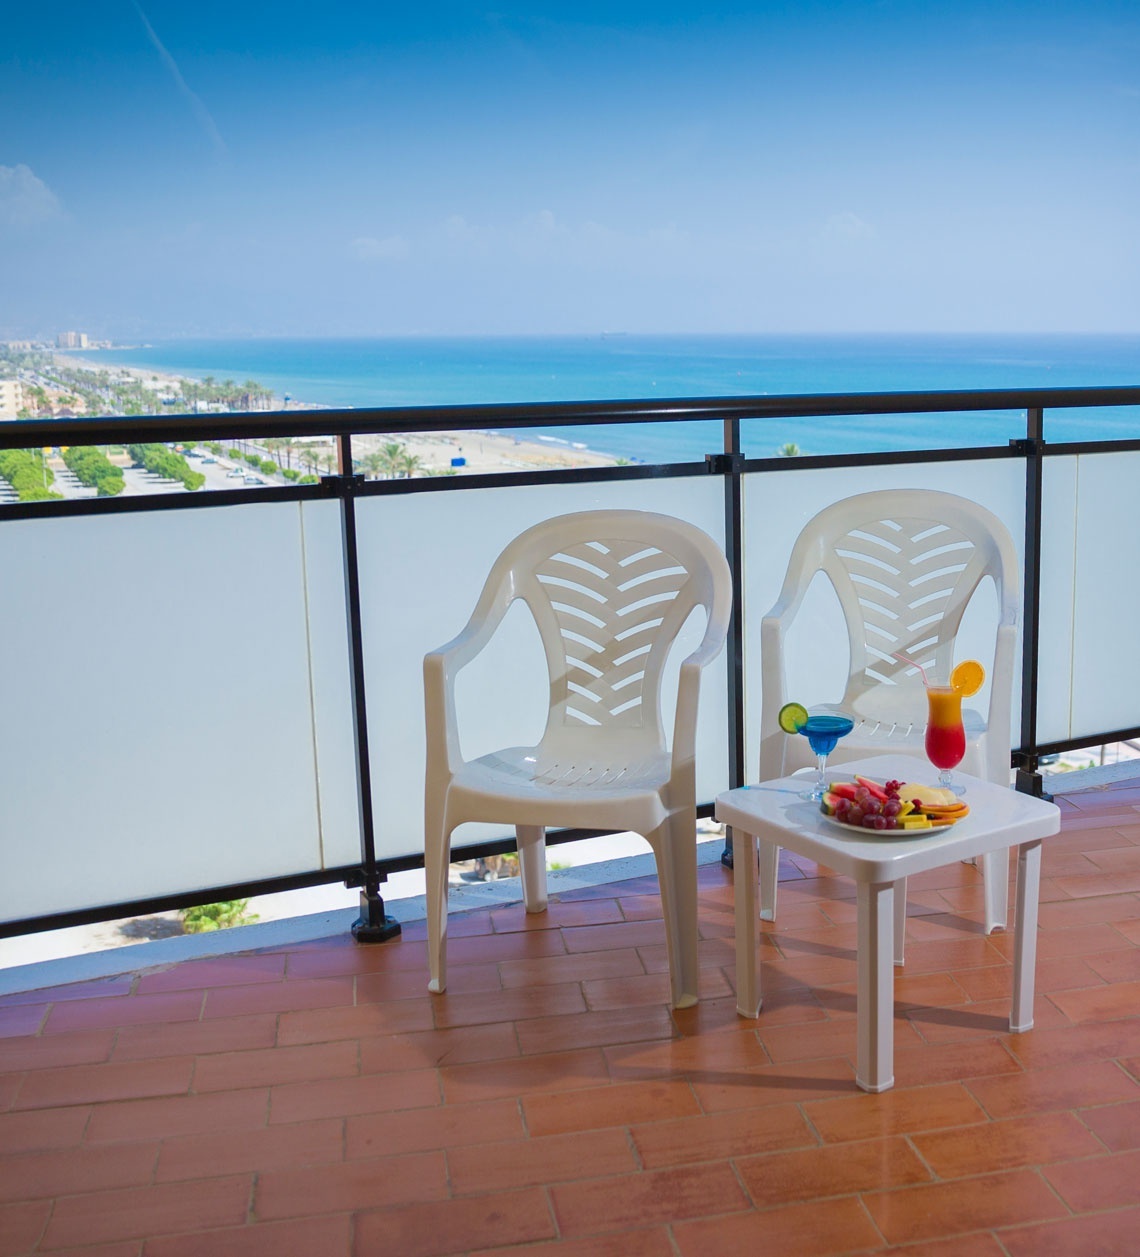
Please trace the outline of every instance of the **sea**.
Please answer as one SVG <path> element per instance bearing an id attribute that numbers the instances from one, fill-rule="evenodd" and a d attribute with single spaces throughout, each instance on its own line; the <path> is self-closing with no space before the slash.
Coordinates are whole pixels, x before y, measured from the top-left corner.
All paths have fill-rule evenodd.
<path id="1" fill-rule="evenodd" d="M 282 403 L 340 408 L 625 400 L 861 392 L 1083 387 L 1140 384 L 1140 335 L 640 335 L 607 333 L 588 336 L 443 337 L 181 340 L 85 352 L 92 365 L 121 364 L 201 379 L 253 381 L 273 390 Z M 771 456 L 793 443 L 803 455 L 1000 445 L 1025 434 L 1025 412 L 990 411 L 952 414 L 744 420 L 741 441 L 749 457 Z M 719 422 L 687 422 L 532 428 L 514 435 L 596 451 L 638 462 L 697 461 L 722 444 Z M 1059 441 L 1140 437 L 1140 407 L 1046 411 L 1046 440 Z"/>

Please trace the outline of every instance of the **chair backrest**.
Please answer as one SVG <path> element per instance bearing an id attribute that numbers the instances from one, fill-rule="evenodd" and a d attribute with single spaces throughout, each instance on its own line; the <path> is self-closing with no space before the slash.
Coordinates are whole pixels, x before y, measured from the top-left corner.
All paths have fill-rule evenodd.
<path id="1" fill-rule="evenodd" d="M 694 608 L 703 607 L 710 622 L 727 625 L 732 590 L 726 560 L 716 543 L 697 527 L 672 517 L 643 511 L 609 510 L 563 515 L 536 525 L 512 541 L 498 560 L 488 582 L 501 581 L 507 600 L 524 599 L 533 615 L 544 647 L 551 682 L 547 737 L 573 730 L 616 731 L 640 745 L 664 746 L 660 706 L 662 673 L 672 644 Z"/>
<path id="2" fill-rule="evenodd" d="M 912 668 L 892 657 L 897 651 L 924 665 L 931 676 L 947 679 L 953 664 L 955 641 L 964 612 L 980 582 L 988 576 L 996 583 L 1001 623 L 1017 623 L 1019 587 L 1016 554 L 1009 533 L 997 517 L 973 501 L 948 493 L 926 490 L 882 490 L 850 497 L 824 509 L 805 526 L 793 549 L 783 596 L 801 599 L 816 572 L 825 572 L 835 590 L 846 620 L 851 654 L 844 704 L 867 716 L 868 698 L 874 691 L 882 708 L 894 706 L 890 686 L 912 691 L 919 685 Z"/>

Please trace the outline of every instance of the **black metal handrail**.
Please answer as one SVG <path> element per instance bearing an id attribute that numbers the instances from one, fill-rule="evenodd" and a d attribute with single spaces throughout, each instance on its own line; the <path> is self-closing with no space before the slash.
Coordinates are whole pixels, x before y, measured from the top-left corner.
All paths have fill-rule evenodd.
<path id="1" fill-rule="evenodd" d="M 1013 457 L 1026 463 L 1026 495 L 1021 743 L 1013 753 L 1020 789 L 1040 790 L 1039 756 L 1096 741 L 1120 741 L 1140 737 L 1140 725 L 1088 735 L 1079 741 L 1036 743 L 1036 702 L 1039 649 L 1038 596 L 1041 555 L 1041 478 L 1043 459 L 1052 455 L 1140 449 L 1140 439 L 1075 441 L 1049 446 L 1044 439 L 1044 414 L 1050 409 L 1140 406 L 1140 386 L 1050 389 L 969 390 L 488 405 L 300 410 L 0 422 L 0 449 L 193 440 L 331 435 L 337 439 L 340 473 L 314 485 L 213 493 L 16 504 L 0 508 L 0 519 L 195 508 L 251 502 L 335 498 L 341 503 L 358 778 L 361 795 L 361 866 L 321 870 L 115 904 L 0 923 L 0 937 L 198 903 L 220 895 L 249 894 L 342 880 L 362 889 L 361 938 L 388 938 L 399 929 L 385 915 L 379 886 L 389 872 L 422 865 L 422 857 L 375 858 L 371 813 L 354 503 L 362 495 L 468 490 L 489 482 L 504 485 L 712 474 L 724 479 L 726 547 L 738 596 L 743 583 L 741 477 L 748 472 Z M 703 462 L 458 475 L 454 477 L 367 483 L 352 475 L 352 437 L 369 433 L 404 434 L 702 420 L 723 423 L 723 447 Z M 746 459 L 740 449 L 742 420 L 986 411 L 1025 411 L 1025 438 L 975 447 Z M 744 781 L 743 626 L 738 599 L 729 636 L 729 775 L 733 786 Z M 513 847 L 507 839 L 463 848 L 466 855 L 496 853 Z M 580 831 L 563 831 L 553 842 L 586 836 Z"/>
<path id="2" fill-rule="evenodd" d="M 0 423 L 0 448 L 177 440 L 191 435 L 202 441 L 230 436 L 237 430 L 249 438 L 382 433 L 403 434 L 558 426 L 586 426 L 650 422 L 935 413 L 993 410 L 1004 411 L 1140 405 L 1140 386 L 1106 386 L 1090 388 L 920 391 L 749 396 L 741 397 L 492 404 L 241 412 L 79 419 L 37 419 Z"/>

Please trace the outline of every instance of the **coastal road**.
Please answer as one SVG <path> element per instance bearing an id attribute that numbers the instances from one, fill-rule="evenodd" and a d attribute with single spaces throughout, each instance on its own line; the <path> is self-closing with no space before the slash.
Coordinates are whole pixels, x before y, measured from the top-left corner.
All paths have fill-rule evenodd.
<path id="1" fill-rule="evenodd" d="M 204 463 L 203 456 L 191 454 L 187 459 L 190 467 L 207 477 L 202 490 L 222 491 L 255 488 L 253 484 L 245 483 L 244 475 L 256 475 L 262 485 L 287 483 L 280 476 L 271 478 L 242 464 L 235 464 L 244 473 L 242 477 L 227 475 L 236 466 L 231 460 L 222 458 L 213 463 Z M 123 496 L 133 496 L 188 492 L 181 482 L 164 479 L 138 467 L 122 466 L 124 482 Z M 66 499 L 84 499 L 97 497 L 95 488 L 82 485 L 60 458 L 56 457 L 48 461 L 55 478 L 52 488 Z"/>

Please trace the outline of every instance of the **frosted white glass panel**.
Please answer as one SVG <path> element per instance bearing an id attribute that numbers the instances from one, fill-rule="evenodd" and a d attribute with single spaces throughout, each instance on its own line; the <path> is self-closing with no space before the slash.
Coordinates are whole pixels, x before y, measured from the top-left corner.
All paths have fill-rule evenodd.
<path id="1" fill-rule="evenodd" d="M 1140 652 L 1136 651 L 1137 628 L 1140 623 L 1140 591 L 1135 572 L 1135 519 L 1136 487 L 1140 473 L 1140 453 L 1083 455 L 1077 460 L 1075 598 L 1073 630 L 1072 738 L 1140 725 Z"/>
<path id="2" fill-rule="evenodd" d="M 316 786 L 320 817 L 321 868 L 354 864 L 362 857 L 352 700 L 352 681 L 349 657 L 340 506 L 339 502 L 304 503 L 301 516 L 304 544 L 304 579 L 308 613 L 309 657 L 312 680 Z"/>
<path id="3" fill-rule="evenodd" d="M 338 593 L 340 556 L 337 503 L 288 503 L 6 522 L 0 525 L 0 657 L 5 661 L 0 722 L 0 919 L 15 919 L 303 871 L 359 855 L 355 823 L 336 802 L 324 851 L 316 781 L 321 778 L 326 800 L 356 787 L 340 728 L 352 726 L 341 674 L 347 674 L 342 593 Z M 307 632 L 306 568 L 325 604 Z M 309 635 L 322 655 L 310 670 Z"/>
<path id="4" fill-rule="evenodd" d="M 683 518 L 702 528 L 723 545 L 723 481 L 712 477 L 517 487 L 362 498 L 357 505 L 370 745 L 377 851 L 381 858 L 423 853 L 424 732 L 422 662 L 425 653 L 446 643 L 464 627 L 493 562 L 509 541 L 539 520 L 574 511 L 621 508 L 654 511 Z M 525 607 L 515 606 L 490 647 L 458 677 L 457 698 L 465 757 L 538 740 L 545 720 L 548 681 L 537 633 Z M 703 674 L 697 747 L 697 796 L 709 802 L 727 785 L 727 678 L 723 656 Z M 674 652 L 675 665 L 698 644 L 704 626 L 694 617 Z M 456 845 L 510 832 L 506 829 L 464 825 L 455 835 Z M 671 713 L 675 692 L 675 670 L 662 700 Z"/>
<path id="5" fill-rule="evenodd" d="M 743 489 L 745 571 L 744 581 L 745 715 L 746 774 L 753 781 L 758 770 L 761 706 L 760 621 L 778 599 L 793 544 L 806 523 L 822 508 L 854 494 L 881 489 L 904 488 L 936 489 L 970 498 L 991 510 L 1008 527 L 1021 563 L 1024 537 L 1024 463 L 1011 459 L 956 463 L 922 464 L 756 473 L 745 475 Z M 786 643 L 788 696 L 807 705 L 837 700 L 843 693 L 848 667 L 848 640 L 838 602 L 826 578 L 818 577 L 809 591 Z M 991 581 L 983 583 L 964 618 L 958 641 L 958 658 L 977 657 L 990 669 L 998 611 Z M 1019 730 L 1020 668 L 1018 664 L 1011 715 L 1015 747 Z M 974 703 L 985 711 L 989 693 L 989 681 Z"/>
<path id="6" fill-rule="evenodd" d="M 1039 743 L 1068 740 L 1072 733 L 1073 663 L 1077 522 L 1077 483 L 1078 461 L 1077 457 L 1048 457 L 1043 463 L 1040 592 L 1037 721 L 1037 739 Z"/>

